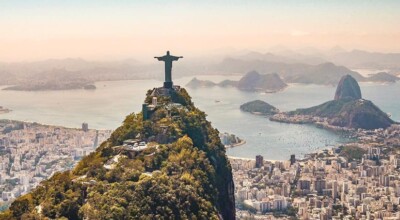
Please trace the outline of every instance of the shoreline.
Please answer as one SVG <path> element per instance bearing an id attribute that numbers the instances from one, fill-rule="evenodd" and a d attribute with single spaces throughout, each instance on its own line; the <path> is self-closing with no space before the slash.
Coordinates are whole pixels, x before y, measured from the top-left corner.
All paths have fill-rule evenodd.
<path id="1" fill-rule="evenodd" d="M 349 132 L 352 136 L 357 131 L 353 128 L 349 128 L 331 125 L 323 122 L 326 122 L 327 118 L 322 118 L 318 117 L 316 120 L 314 116 L 304 115 L 295 115 L 298 117 L 291 117 L 284 113 L 280 113 L 274 115 L 270 117 L 269 118 L 270 121 L 288 124 L 307 124 L 315 126 L 315 127 L 325 129 L 329 131 L 338 132 Z"/>
<path id="2" fill-rule="evenodd" d="M 33 125 L 41 126 L 45 127 L 60 128 L 65 129 L 78 130 L 82 130 L 81 128 L 77 127 L 70 127 L 62 126 L 47 124 L 37 123 L 39 122 L 23 121 L 15 120 L 11 119 L 7 119 L 1 118 L 0 121 L 0 123 L 6 122 L 13 123 L 23 123 Z M 114 130 L 106 129 L 87 129 L 90 131 L 110 131 L 112 132 Z"/>
<path id="3" fill-rule="evenodd" d="M 251 161 L 255 161 L 255 158 L 246 158 L 242 157 L 228 156 L 227 154 L 227 158 L 231 160 L 244 160 Z M 282 162 L 287 160 L 276 160 L 268 159 L 264 159 L 264 161 L 272 162 L 273 163 L 278 162 Z"/>
<path id="4" fill-rule="evenodd" d="M 0 114 L 6 114 L 11 112 L 13 110 L 5 108 L 2 106 L 0 106 Z"/>
<path id="5" fill-rule="evenodd" d="M 224 145 L 226 149 L 231 148 L 232 148 L 246 144 L 246 141 L 245 140 L 241 140 L 241 142 L 235 144 L 229 145 Z"/>

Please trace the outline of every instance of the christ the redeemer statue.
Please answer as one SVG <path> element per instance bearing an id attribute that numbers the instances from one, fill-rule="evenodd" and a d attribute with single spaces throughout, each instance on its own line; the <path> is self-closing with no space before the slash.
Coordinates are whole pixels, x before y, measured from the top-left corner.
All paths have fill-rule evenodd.
<path id="1" fill-rule="evenodd" d="M 172 73 L 172 62 L 175 61 L 180 60 L 178 59 L 183 58 L 182 56 L 176 57 L 178 56 L 172 56 L 168 50 L 167 53 L 167 54 L 161 57 L 153 57 L 160 61 L 164 61 L 165 63 L 165 77 L 164 88 L 172 88 L 173 83 L 172 80 L 171 71 Z"/>

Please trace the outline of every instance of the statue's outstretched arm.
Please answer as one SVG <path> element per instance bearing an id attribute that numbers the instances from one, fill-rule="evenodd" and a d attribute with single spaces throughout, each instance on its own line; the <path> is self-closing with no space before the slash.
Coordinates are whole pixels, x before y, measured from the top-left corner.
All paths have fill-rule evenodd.
<path id="1" fill-rule="evenodd" d="M 159 60 L 160 61 L 164 60 L 163 59 L 163 57 L 154 57 L 154 58 Z"/>
<path id="2" fill-rule="evenodd" d="M 183 56 L 178 56 L 180 57 L 174 56 L 172 57 L 174 61 L 176 61 L 181 58 L 183 58 Z"/>

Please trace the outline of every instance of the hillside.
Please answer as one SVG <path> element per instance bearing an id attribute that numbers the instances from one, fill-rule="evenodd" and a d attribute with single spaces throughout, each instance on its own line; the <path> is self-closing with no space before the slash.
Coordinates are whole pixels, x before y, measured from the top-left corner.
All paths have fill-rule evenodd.
<path id="1" fill-rule="evenodd" d="M 358 129 L 359 128 L 371 130 L 370 129 L 386 128 L 390 126 L 395 122 L 389 118 L 387 114 L 382 111 L 370 101 L 363 99 L 362 100 L 360 87 L 355 79 L 349 75 L 347 75 L 342 77 L 338 85 L 335 95 L 334 100 L 310 108 L 302 109 L 286 113 L 289 116 L 301 115 L 314 116 L 324 118 L 326 118 L 328 124 L 333 126 Z"/>
<path id="2" fill-rule="evenodd" d="M 195 107 L 185 89 L 170 89 L 158 88 L 148 91 L 142 113 L 128 115 L 121 126 L 115 130 L 109 139 L 105 142 L 94 152 L 83 158 L 73 170 L 55 174 L 30 193 L 23 196 L 14 201 L 9 210 L 0 215 L 0 219 L 40 219 L 44 217 L 52 219 L 158 219 L 162 218 L 177 219 L 235 219 L 234 190 L 231 168 L 225 153 L 225 149 L 219 138 L 219 133 L 206 119 L 206 114 Z M 153 97 L 157 97 L 157 103 L 154 103 Z"/>
<path id="3" fill-rule="evenodd" d="M 186 86 L 191 88 L 206 87 L 211 87 L 217 85 L 213 82 L 208 80 L 198 80 L 195 76 L 193 79 L 186 84 Z"/>
<path id="4" fill-rule="evenodd" d="M 221 81 L 219 84 L 218 82 L 218 86 L 225 87 L 237 87 L 238 81 L 228 80 L 225 80 Z"/>
<path id="5" fill-rule="evenodd" d="M 267 61 L 256 59 L 248 60 L 244 60 L 237 58 L 226 58 L 214 68 L 219 71 L 238 72 L 244 72 L 255 69 L 261 72 L 270 73 L 277 73 L 282 78 L 284 82 L 289 83 L 319 84 L 324 85 L 336 85 L 342 76 L 349 74 L 360 81 L 366 80 L 362 75 L 343 66 L 339 66 L 332 63 L 323 63 L 315 65 L 300 63 L 288 63 Z"/>
<path id="6" fill-rule="evenodd" d="M 259 100 L 253 100 L 255 101 L 248 102 L 241 105 L 240 108 L 243 111 L 253 113 L 255 114 L 268 115 L 274 114 L 279 112 L 279 110 L 273 106 L 263 101 Z"/>
<path id="7" fill-rule="evenodd" d="M 286 83 L 282 81 L 278 74 L 274 73 L 275 74 L 260 74 L 255 71 L 251 71 L 245 75 L 238 81 L 228 80 L 224 80 L 219 83 L 215 83 L 211 81 L 207 80 L 200 80 L 195 77 L 185 85 L 190 88 L 211 87 L 215 86 L 226 87 L 235 87 L 241 90 L 246 91 L 272 92 L 276 92 L 281 90 L 288 86 Z"/>
<path id="8" fill-rule="evenodd" d="M 268 74 L 262 75 L 255 71 L 251 71 L 239 80 L 237 87 L 238 89 L 246 91 L 252 91 L 271 92 L 275 92 L 281 90 L 287 86 L 287 84 L 286 83 L 282 81 L 278 74 L 274 73 L 275 74 Z"/>
<path id="9" fill-rule="evenodd" d="M 375 105 L 371 101 L 360 99 L 356 100 L 349 98 L 344 99 L 336 100 L 329 101 L 320 105 L 305 109 L 299 109 L 295 111 L 289 113 L 289 115 L 308 115 L 328 118 L 328 123 L 331 125 L 340 127 L 353 128 L 357 129 L 360 128 L 369 130 L 373 129 L 384 128 L 390 127 L 394 122 L 389 118 L 387 114 L 383 112 Z"/>
<path id="10" fill-rule="evenodd" d="M 400 78 L 394 75 L 390 74 L 386 72 L 379 72 L 367 78 L 368 81 L 375 82 L 389 82 L 393 83 L 399 80 L 400 80 Z"/>

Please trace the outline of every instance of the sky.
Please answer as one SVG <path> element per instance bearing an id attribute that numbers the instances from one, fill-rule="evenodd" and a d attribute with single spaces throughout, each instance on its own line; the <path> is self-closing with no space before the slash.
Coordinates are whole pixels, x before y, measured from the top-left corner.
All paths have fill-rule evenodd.
<path id="1" fill-rule="evenodd" d="M 143 1 L 127 0 L 70 0 L 66 1 L 56 0 L 0 0 L 0 62 L 31 61 L 55 58 L 77 57 L 94 60 L 109 60 L 130 59 L 147 60 L 168 50 L 178 55 L 201 56 L 231 50 L 252 50 L 265 51 L 277 45 L 292 48 L 313 47 L 323 49 L 339 46 L 349 50 L 356 49 L 383 52 L 400 52 L 400 1 L 396 0 L 342 0 L 323 1 L 289 0 L 284 1 L 260 0 L 205 0 L 201 1 L 167 0 L 160 1 L 150 0 Z"/>

